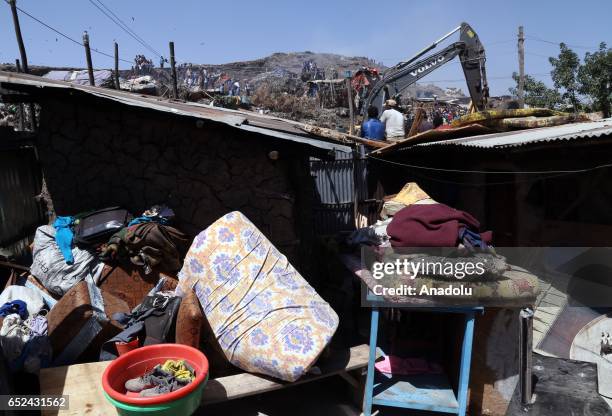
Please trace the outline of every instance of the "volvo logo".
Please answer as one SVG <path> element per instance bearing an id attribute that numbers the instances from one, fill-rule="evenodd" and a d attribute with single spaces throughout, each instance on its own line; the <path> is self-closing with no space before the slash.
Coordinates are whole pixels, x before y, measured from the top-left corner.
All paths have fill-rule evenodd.
<path id="1" fill-rule="evenodd" d="M 424 72 L 437 65 L 445 60 L 445 56 L 441 56 L 429 62 L 413 71 L 410 72 L 410 75 L 415 76 Z"/>

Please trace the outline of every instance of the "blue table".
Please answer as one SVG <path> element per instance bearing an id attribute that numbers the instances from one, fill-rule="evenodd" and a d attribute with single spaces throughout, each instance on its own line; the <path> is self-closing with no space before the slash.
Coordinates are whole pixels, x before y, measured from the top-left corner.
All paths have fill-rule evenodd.
<path id="1" fill-rule="evenodd" d="M 375 366 L 378 333 L 379 315 L 379 307 L 374 306 L 371 313 L 370 348 L 364 396 L 363 411 L 363 416 L 371 416 L 372 406 L 377 405 L 457 414 L 462 416 L 466 414 L 467 402 L 475 313 L 484 309 L 480 307 L 429 307 L 409 308 L 421 312 L 444 313 L 456 313 L 464 315 L 464 332 L 461 353 L 458 386 L 458 391 L 456 396 L 447 377 L 443 374 L 428 374 L 412 376 L 399 376 L 376 374 Z M 375 300 L 380 298 L 368 292 L 368 300 Z"/>

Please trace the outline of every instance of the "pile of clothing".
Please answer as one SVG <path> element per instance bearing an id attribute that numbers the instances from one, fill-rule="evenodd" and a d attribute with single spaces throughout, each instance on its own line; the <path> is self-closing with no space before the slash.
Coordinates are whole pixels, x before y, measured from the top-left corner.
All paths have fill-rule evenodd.
<path id="1" fill-rule="evenodd" d="M 121 323 L 111 324 L 110 314 L 118 310 L 130 311 L 122 297 L 102 295 L 101 287 L 111 271 L 116 267 L 125 267 L 142 270 L 140 276 L 155 273 L 153 282 L 157 282 L 159 272 L 177 273 L 191 240 L 171 225 L 175 213 L 165 205 L 152 207 L 136 218 L 126 210 L 115 207 L 69 216 L 58 216 L 52 225 L 41 226 L 36 231 L 32 247 L 32 265 L 27 272 L 4 289 L 0 296 L 0 343 L 13 368 L 36 372 L 42 366 L 71 364 L 91 347 L 90 357 L 99 353 L 103 334 L 113 335 Z M 175 313 L 168 318 L 167 327 L 160 332 L 149 329 L 148 333 L 155 334 L 163 342 L 175 320 Z M 144 327 L 147 320 L 141 314 L 128 325 L 129 319 L 122 323 L 134 330 L 133 322 Z M 181 302 L 178 297 L 174 308 L 175 312 Z M 157 308 L 153 315 L 166 313 Z M 143 340 L 148 336 L 143 330 Z"/>
<path id="2" fill-rule="evenodd" d="M 140 376 L 126 381 L 125 388 L 128 392 L 135 393 L 141 397 L 153 397 L 169 393 L 177 390 L 191 383 L 195 378 L 196 374 L 194 369 L 184 360 L 167 360 L 162 364 L 158 364 L 152 369 Z"/>
<path id="3" fill-rule="evenodd" d="M 359 229 L 352 233 L 348 239 L 349 245 L 365 244 L 383 247 L 459 247 L 474 251 L 482 250 L 486 252 L 491 250 L 492 232 L 481 232 L 478 220 L 468 213 L 449 207 L 434 200 L 413 181 L 405 185 L 400 192 L 384 203 L 381 213 L 381 220 L 371 226 Z"/>
<path id="4" fill-rule="evenodd" d="M 104 264 L 113 264 L 127 262 L 140 266 L 148 275 L 154 267 L 167 272 L 177 272 L 180 268 L 182 259 L 190 242 L 186 235 L 169 225 L 174 217 L 174 212 L 166 206 L 153 206 L 139 217 L 134 218 L 127 210 L 116 207 L 71 216 L 57 217 L 53 226 L 42 226 L 37 229 L 33 245 L 33 261 L 30 272 L 54 295 L 62 296 L 79 282 L 85 280 L 98 284 Z"/>
<path id="5" fill-rule="evenodd" d="M 46 317 L 48 310 L 43 298 L 36 290 L 26 287 L 10 285 L 0 295 L 0 345 L 4 354 L 8 361 L 10 369 L 14 371 L 23 370 L 30 373 L 38 373 L 41 367 L 45 367 L 50 363 L 52 356 L 51 346 L 48 337 L 48 325 Z"/>
<path id="6" fill-rule="evenodd" d="M 469 213 L 441 204 L 433 199 L 414 182 L 405 185 L 399 193 L 386 200 L 380 214 L 381 220 L 374 225 L 355 231 L 346 242 L 353 247 L 367 245 L 373 248 L 366 251 L 366 262 L 395 263 L 428 266 L 426 270 L 422 268 L 412 276 L 397 272 L 386 275 L 389 285 L 396 286 L 402 285 L 414 287 L 419 294 L 422 288 L 439 290 L 449 288 L 458 280 L 469 281 L 470 293 L 453 295 L 452 301 L 475 302 L 484 306 L 490 302 L 498 306 L 524 305 L 534 301 L 539 289 L 537 277 L 522 268 L 509 264 L 504 256 L 498 254 L 492 244 L 493 236 L 491 232 L 482 230 L 479 221 Z M 446 296 L 416 298 L 399 294 L 387 294 L 383 297 L 390 302 L 435 303 Z M 371 290 L 381 282 L 366 272 L 362 278 Z M 464 273 L 460 270 L 467 265 L 480 268 L 478 273 Z"/>

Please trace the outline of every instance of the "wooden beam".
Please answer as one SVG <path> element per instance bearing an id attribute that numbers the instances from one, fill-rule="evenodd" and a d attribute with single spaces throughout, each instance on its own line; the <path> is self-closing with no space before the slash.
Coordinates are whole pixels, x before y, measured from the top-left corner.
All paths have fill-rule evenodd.
<path id="1" fill-rule="evenodd" d="M 352 135 L 354 134 L 354 130 L 355 116 L 353 96 L 352 92 L 352 88 L 351 77 L 347 77 L 345 80 L 347 91 L 347 95 L 349 110 L 350 125 L 349 126 L 349 134 Z"/>
<path id="2" fill-rule="evenodd" d="M 178 99 L 177 75 L 176 68 L 175 53 L 174 46 L 174 42 L 169 42 L 170 56 L 171 73 L 172 79 L 172 87 L 173 97 L 174 99 Z"/>
<path id="3" fill-rule="evenodd" d="M 249 373 L 241 373 L 236 375 L 209 380 L 203 395 L 202 404 L 209 404 L 231 400 L 276 390 L 297 385 L 350 371 L 367 366 L 369 354 L 369 346 L 365 344 L 350 348 L 348 356 L 344 360 L 336 358 L 332 359 L 325 365 L 320 366 L 321 374 L 308 374 L 296 381 L 291 383 L 283 382 L 273 379 Z"/>
<path id="4" fill-rule="evenodd" d="M 9 0 L 9 4 L 10 6 L 13 19 L 14 27 L 15 32 L 21 57 L 21 63 L 24 73 L 29 73 L 28 62 L 25 48 L 22 36 L 19 19 L 17 11 L 16 0 Z"/>
<path id="5" fill-rule="evenodd" d="M 43 410 L 42 415 L 70 415 L 79 416 L 85 414 L 90 416 L 117 415 L 117 410 L 105 399 L 101 384 L 101 378 L 103 373 L 110 361 L 89 363 L 41 369 L 40 376 L 40 389 L 42 395 L 58 395 L 62 394 L 70 396 L 69 410 Z M 278 380 L 249 373 L 241 373 L 236 375 L 209 380 L 203 393 L 202 404 L 210 404 L 268 392 L 293 386 L 354 370 L 367 366 L 369 355 L 369 346 L 363 344 L 333 355 L 328 359 L 321 359 L 316 364 L 321 370 L 321 374 L 309 374 L 292 383 L 283 382 Z"/>
<path id="6" fill-rule="evenodd" d="M 89 36 L 87 31 L 84 31 L 83 36 L 83 44 L 85 49 L 87 66 L 89 79 L 89 82 L 91 86 L 95 86 L 94 76 L 93 71 L 93 67 L 90 48 L 89 43 Z"/>
<path id="7" fill-rule="evenodd" d="M 387 142 L 381 141 L 370 140 L 344 133 L 337 132 L 337 131 L 312 125 L 304 124 L 298 124 L 297 127 L 310 134 L 339 141 L 345 143 L 358 143 L 377 148 L 382 148 L 390 145 Z"/>
<path id="8" fill-rule="evenodd" d="M 115 89 L 118 90 L 120 89 L 119 74 L 119 52 L 118 43 L 114 41 L 114 77 Z"/>

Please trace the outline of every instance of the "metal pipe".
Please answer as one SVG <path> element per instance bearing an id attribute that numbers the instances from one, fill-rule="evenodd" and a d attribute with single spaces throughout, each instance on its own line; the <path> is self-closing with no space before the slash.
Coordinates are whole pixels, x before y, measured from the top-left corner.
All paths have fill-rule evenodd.
<path id="1" fill-rule="evenodd" d="M 519 341 L 520 345 L 519 360 L 519 378 L 521 398 L 521 405 L 528 405 L 532 403 L 533 392 L 532 389 L 532 359 L 533 321 L 534 311 L 530 308 L 521 309 L 520 316 L 520 325 Z"/>

